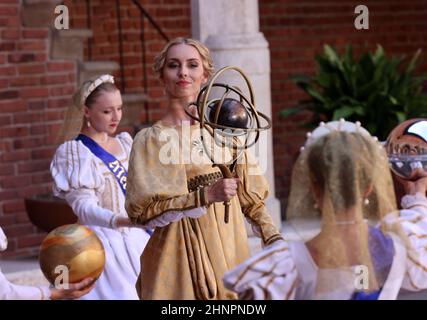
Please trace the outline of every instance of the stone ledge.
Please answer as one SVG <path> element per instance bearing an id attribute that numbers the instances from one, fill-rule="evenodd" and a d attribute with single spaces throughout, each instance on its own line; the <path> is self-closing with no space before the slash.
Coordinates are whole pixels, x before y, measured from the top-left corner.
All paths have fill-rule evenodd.
<path id="1" fill-rule="evenodd" d="M 83 60 L 84 44 L 84 40 L 88 38 L 92 37 L 93 33 L 90 29 L 78 29 L 62 30 L 58 30 L 52 29 L 51 46 L 51 58 L 56 59 L 79 60 Z"/>
<path id="2" fill-rule="evenodd" d="M 141 93 L 127 93 L 122 95 L 123 103 L 124 107 L 124 111 L 121 123 L 122 126 L 127 126 L 135 128 L 141 124 L 141 113 L 145 111 L 144 107 L 146 102 L 150 101 L 148 95 Z"/>
<path id="3" fill-rule="evenodd" d="M 40 286 L 41 285 L 49 285 L 49 283 L 45 277 L 40 269 L 36 269 L 36 270 L 27 271 L 23 271 L 10 273 L 6 273 L 5 276 L 9 281 L 15 284 L 20 285 Z"/>
<path id="4" fill-rule="evenodd" d="M 69 42 L 70 38 L 73 38 L 84 39 L 89 38 L 93 36 L 93 31 L 89 29 L 76 29 L 60 30 L 56 30 L 56 29 L 51 32 L 55 35 L 62 38 L 66 38 Z"/>
<path id="5" fill-rule="evenodd" d="M 53 27 L 56 16 L 54 11 L 56 6 L 62 2 L 59 0 L 25 0 L 22 7 L 21 14 L 22 22 L 25 27 Z"/>
<path id="6" fill-rule="evenodd" d="M 61 3 L 63 1 L 61 0 L 24 0 L 24 5 L 28 5 L 43 4 L 53 4 L 57 5 Z"/>
<path id="7" fill-rule="evenodd" d="M 127 93 L 122 95 L 123 101 L 126 104 L 130 104 L 148 102 L 149 100 L 149 99 L 148 95 L 140 93 Z"/>
<path id="8" fill-rule="evenodd" d="M 119 69 L 119 65 L 117 62 L 109 61 L 89 61 L 87 62 L 79 62 L 78 66 L 79 82 L 80 85 L 85 81 L 93 77 L 98 76 L 104 74 L 111 74 L 115 71 Z"/>

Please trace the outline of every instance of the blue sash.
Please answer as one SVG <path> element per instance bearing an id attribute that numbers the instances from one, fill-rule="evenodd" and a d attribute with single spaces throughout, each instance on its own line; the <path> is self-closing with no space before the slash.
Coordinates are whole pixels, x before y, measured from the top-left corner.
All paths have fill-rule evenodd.
<path id="1" fill-rule="evenodd" d="M 126 196 L 126 191 L 127 171 L 123 165 L 111 154 L 104 149 L 98 144 L 88 136 L 81 134 L 79 134 L 75 140 L 80 141 L 96 156 L 104 162 L 108 169 L 112 172 L 116 179 L 124 195 Z"/>
<path id="2" fill-rule="evenodd" d="M 381 290 L 377 290 L 372 292 L 366 293 L 362 291 L 358 292 L 354 292 L 352 296 L 351 300 L 378 300 L 381 292 Z"/>
<path id="3" fill-rule="evenodd" d="M 116 179 L 124 195 L 126 196 L 126 191 L 127 171 L 120 161 L 118 160 L 111 154 L 104 149 L 98 144 L 94 140 L 87 136 L 79 133 L 75 140 L 80 141 L 96 156 L 104 162 L 108 169 L 112 172 Z M 144 229 L 151 237 L 153 231 L 148 229 Z"/>

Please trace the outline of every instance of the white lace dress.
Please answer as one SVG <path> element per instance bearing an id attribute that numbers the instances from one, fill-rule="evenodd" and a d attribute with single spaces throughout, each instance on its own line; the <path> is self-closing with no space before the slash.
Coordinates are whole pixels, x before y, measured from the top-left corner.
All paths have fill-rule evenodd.
<path id="1" fill-rule="evenodd" d="M 94 289 L 81 299 L 139 299 L 134 285 L 140 272 L 140 256 L 149 239 L 148 233 L 140 228 L 115 228 L 114 218 L 118 216 L 128 217 L 124 207 L 125 197 L 115 177 L 103 162 L 97 157 L 80 141 L 66 141 L 57 150 L 51 164 L 51 171 L 54 181 L 53 191 L 55 195 L 65 199 L 78 217 L 78 222 L 90 227 L 98 235 L 104 246 L 106 257 L 105 269 L 98 280 Z M 122 152 L 117 158 L 127 170 L 132 139 L 128 133 L 121 133 L 116 137 L 122 148 Z"/>

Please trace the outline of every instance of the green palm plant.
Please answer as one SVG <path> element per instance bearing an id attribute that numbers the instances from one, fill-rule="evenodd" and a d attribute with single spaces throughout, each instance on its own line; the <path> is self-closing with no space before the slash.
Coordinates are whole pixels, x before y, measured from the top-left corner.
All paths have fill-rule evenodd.
<path id="1" fill-rule="evenodd" d="M 363 53 L 358 60 L 355 59 L 351 45 L 347 46 L 344 54 L 340 56 L 331 46 L 325 44 L 323 54 L 316 56 L 318 71 L 314 76 L 296 75 L 291 79 L 310 96 L 309 100 L 301 101 L 297 108 L 286 108 L 279 113 L 283 116 L 289 116 L 307 109 L 313 113 L 308 126 L 317 125 L 319 121 L 336 120 L 342 118 L 351 121 L 358 121 L 374 135 L 383 141 L 397 124 L 407 119 L 418 117 L 427 117 L 427 97 L 423 92 L 423 83 L 427 78 L 427 74 L 416 75 L 415 70 L 421 50 L 417 51 L 408 64 L 404 66 L 404 57 L 387 57 L 382 47 L 378 45 L 376 51 Z"/>

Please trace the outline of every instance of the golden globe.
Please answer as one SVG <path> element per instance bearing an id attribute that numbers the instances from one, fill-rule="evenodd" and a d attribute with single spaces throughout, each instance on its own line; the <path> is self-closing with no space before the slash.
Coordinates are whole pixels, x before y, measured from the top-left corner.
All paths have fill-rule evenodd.
<path id="1" fill-rule="evenodd" d="M 88 277 L 96 279 L 102 274 L 105 264 L 105 252 L 102 243 L 95 233 L 89 228 L 85 226 L 76 224 L 67 224 L 59 227 L 53 230 L 46 236 L 41 245 L 39 256 L 39 261 L 42 272 L 51 284 L 55 285 L 55 279 L 66 269 L 69 284 L 70 283 L 76 283 Z"/>

